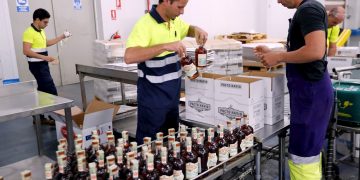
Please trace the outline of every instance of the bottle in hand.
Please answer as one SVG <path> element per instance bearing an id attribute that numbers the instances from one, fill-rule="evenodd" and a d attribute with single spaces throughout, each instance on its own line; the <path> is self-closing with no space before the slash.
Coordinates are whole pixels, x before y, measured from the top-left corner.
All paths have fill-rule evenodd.
<path id="1" fill-rule="evenodd" d="M 185 72 L 186 76 L 191 80 L 196 79 L 199 75 L 198 71 L 195 64 L 194 63 L 190 56 L 186 55 L 187 56 L 182 57 L 180 62 L 184 72 Z"/>

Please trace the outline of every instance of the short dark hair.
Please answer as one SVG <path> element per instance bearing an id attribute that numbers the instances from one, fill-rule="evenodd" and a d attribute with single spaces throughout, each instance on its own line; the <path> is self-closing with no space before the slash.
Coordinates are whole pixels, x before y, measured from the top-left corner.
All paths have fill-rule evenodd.
<path id="1" fill-rule="evenodd" d="M 163 1 L 164 0 L 159 0 L 159 4 L 161 4 Z M 171 4 L 172 3 L 175 1 L 178 1 L 176 0 L 170 0 Z"/>
<path id="2" fill-rule="evenodd" d="M 44 9 L 40 8 L 38 9 L 36 9 L 33 14 L 33 19 L 34 21 L 38 18 L 41 22 L 41 20 L 50 18 L 50 15 L 48 11 Z"/>

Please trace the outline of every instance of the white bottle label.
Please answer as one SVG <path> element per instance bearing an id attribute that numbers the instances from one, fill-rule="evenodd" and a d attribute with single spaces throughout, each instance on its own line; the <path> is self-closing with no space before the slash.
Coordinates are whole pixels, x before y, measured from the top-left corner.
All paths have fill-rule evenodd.
<path id="1" fill-rule="evenodd" d="M 229 156 L 229 148 L 227 147 L 223 147 L 219 149 L 219 160 L 220 162 L 224 162 L 224 161 L 228 160 Z"/>
<path id="2" fill-rule="evenodd" d="M 207 167 L 210 168 L 216 166 L 218 159 L 216 153 L 209 153 L 208 156 Z"/>
<path id="3" fill-rule="evenodd" d="M 186 163 L 186 179 L 191 179 L 195 178 L 198 174 L 198 163 Z"/>
<path id="4" fill-rule="evenodd" d="M 230 144 L 230 157 L 232 157 L 236 155 L 237 155 L 238 151 L 238 142 L 237 142 L 233 144 Z"/>
<path id="5" fill-rule="evenodd" d="M 174 170 L 173 173 L 174 180 L 183 180 L 184 179 L 184 175 L 182 171 L 180 170 Z"/>
<path id="6" fill-rule="evenodd" d="M 186 76 L 191 77 L 197 72 L 196 66 L 192 63 L 193 64 L 183 66 L 183 69 L 186 75 Z"/>
<path id="7" fill-rule="evenodd" d="M 198 54 L 198 66 L 206 66 L 207 64 L 207 54 Z"/>
<path id="8" fill-rule="evenodd" d="M 175 177 L 171 176 L 162 175 L 161 177 L 160 175 L 160 180 L 174 180 L 174 178 Z"/>
<path id="9" fill-rule="evenodd" d="M 251 134 L 247 136 L 246 135 L 245 139 L 243 139 L 240 146 L 242 150 L 244 150 L 253 146 L 254 142 L 254 138 L 253 134 Z"/>

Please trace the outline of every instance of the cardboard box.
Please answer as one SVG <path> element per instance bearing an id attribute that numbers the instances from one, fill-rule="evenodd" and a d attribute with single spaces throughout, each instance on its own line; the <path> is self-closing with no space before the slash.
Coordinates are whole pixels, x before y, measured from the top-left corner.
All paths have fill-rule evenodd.
<path id="1" fill-rule="evenodd" d="M 337 50 L 335 56 L 342 57 L 356 57 L 358 53 L 359 55 L 360 51 L 359 53 L 359 47 L 337 47 Z"/>
<path id="2" fill-rule="evenodd" d="M 250 60 L 260 61 L 260 60 L 256 55 L 255 57 L 254 50 L 256 46 L 262 45 L 266 46 L 272 50 L 277 51 L 284 51 L 285 49 L 284 45 L 280 43 L 250 43 L 248 44 L 244 44 L 243 47 L 243 59 Z"/>
<path id="3" fill-rule="evenodd" d="M 225 121 L 247 114 L 249 118 L 249 124 L 253 127 L 255 131 L 262 128 L 264 125 L 264 84 L 262 80 L 257 78 L 249 78 L 241 77 L 232 76 L 220 78 L 215 80 L 215 120 L 217 124 L 225 124 Z"/>
<path id="4" fill-rule="evenodd" d="M 265 99 L 264 104 L 264 116 L 265 120 L 264 123 L 267 124 L 272 125 L 284 119 L 284 104 L 285 82 L 285 78 L 284 74 L 278 73 L 273 73 L 253 71 L 253 72 L 244 73 L 243 75 L 238 75 L 241 77 L 248 77 L 259 78 L 263 80 L 264 86 L 264 95 Z"/>
<path id="5" fill-rule="evenodd" d="M 338 67 L 343 67 L 350 66 L 354 63 L 351 62 L 353 62 L 353 58 L 349 57 L 338 57 L 334 56 L 336 57 L 327 57 L 328 65 L 327 64 L 328 71 L 329 73 L 333 73 L 333 68 Z"/>
<path id="6" fill-rule="evenodd" d="M 206 73 L 204 73 L 194 80 L 190 80 L 187 78 L 185 78 L 185 83 L 186 105 L 186 118 L 192 120 L 208 124 L 215 125 L 214 116 L 214 80 L 218 78 L 225 77 L 222 75 Z"/>
<path id="7" fill-rule="evenodd" d="M 106 131 L 112 130 L 112 122 L 113 118 L 118 111 L 119 110 L 119 106 L 106 103 L 95 99 L 88 106 L 84 113 L 80 108 L 76 106 L 71 108 L 71 111 L 73 123 L 73 130 L 75 134 L 82 134 L 83 140 L 83 147 L 87 147 L 91 145 L 91 131 L 98 130 L 99 134 L 100 142 L 105 144 L 107 141 L 106 135 Z M 56 121 L 56 129 L 57 139 L 59 139 L 67 136 L 64 110 L 60 110 L 54 112 L 53 116 Z"/>

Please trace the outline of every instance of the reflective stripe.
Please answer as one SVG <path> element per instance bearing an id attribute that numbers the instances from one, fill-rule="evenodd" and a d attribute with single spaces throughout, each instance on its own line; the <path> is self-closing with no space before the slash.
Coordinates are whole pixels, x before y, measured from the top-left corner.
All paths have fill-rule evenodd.
<path id="1" fill-rule="evenodd" d="M 30 49 L 34 52 L 38 52 L 36 53 L 41 52 L 46 52 L 47 50 L 47 48 L 32 48 Z"/>
<path id="2" fill-rule="evenodd" d="M 178 56 L 174 55 L 174 56 L 166 58 L 162 60 L 153 60 L 145 61 L 145 65 L 150 68 L 156 68 L 163 67 L 169 64 L 177 63 L 179 60 Z"/>
<path id="3" fill-rule="evenodd" d="M 308 164 L 318 162 L 320 161 L 321 154 L 315 156 L 307 157 L 303 157 L 299 156 L 289 153 L 289 159 L 295 164 Z"/>
<path id="4" fill-rule="evenodd" d="M 177 79 L 182 76 L 182 70 L 180 69 L 179 71 L 171 73 L 165 74 L 161 76 L 154 76 L 148 75 L 145 76 L 145 74 L 139 69 L 138 72 L 138 76 L 141 77 L 142 77 L 146 76 L 144 77 L 147 79 L 152 83 L 164 83 L 164 82 L 172 80 Z"/>
<path id="5" fill-rule="evenodd" d="M 33 58 L 26 57 L 27 61 L 32 62 L 40 62 L 45 61 L 43 59 Z"/>

